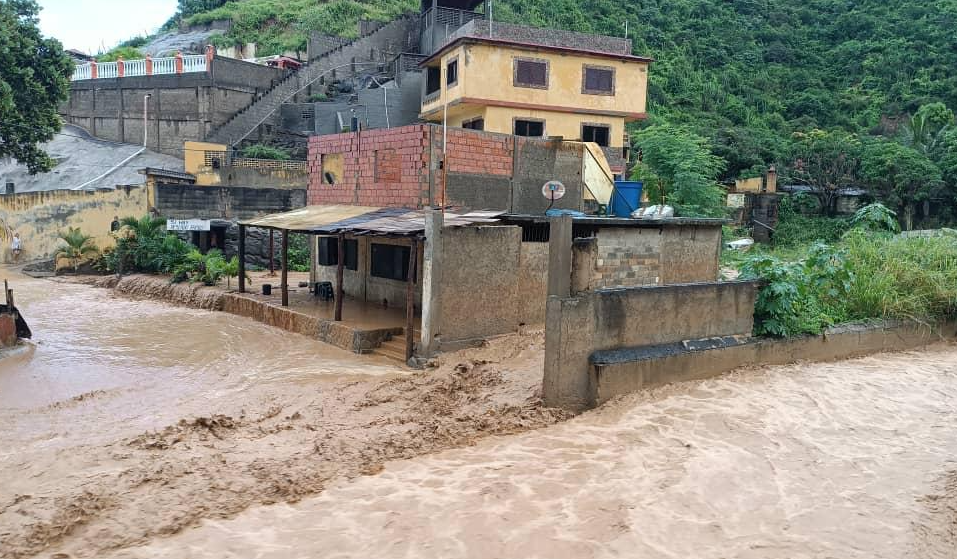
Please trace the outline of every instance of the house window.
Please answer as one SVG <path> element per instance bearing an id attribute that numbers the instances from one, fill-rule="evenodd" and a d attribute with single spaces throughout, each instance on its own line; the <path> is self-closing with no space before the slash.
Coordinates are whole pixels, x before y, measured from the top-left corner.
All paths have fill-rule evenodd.
<path id="1" fill-rule="evenodd" d="M 318 264 L 322 266 L 334 266 L 338 265 L 338 237 L 319 237 L 318 254 Z M 347 269 L 354 271 L 358 269 L 358 241 L 354 239 L 345 239 L 343 245 L 345 256 L 343 266 Z"/>
<path id="2" fill-rule="evenodd" d="M 480 117 L 469 120 L 462 122 L 462 128 L 470 129 L 475 130 L 484 130 L 484 118 Z"/>
<path id="3" fill-rule="evenodd" d="M 587 142 L 593 142 L 601 146 L 605 147 L 609 146 L 610 130 L 609 126 L 605 125 L 592 125 L 584 124 L 582 127 L 582 141 Z"/>
<path id="4" fill-rule="evenodd" d="M 614 95 L 615 91 L 615 69 L 610 67 L 596 66 L 589 66 L 583 66 L 582 94 L 605 95 Z"/>
<path id="5" fill-rule="evenodd" d="M 548 85 L 548 78 L 549 70 L 547 60 L 523 58 L 515 58 L 513 70 L 513 85 L 517 87 L 522 87 L 543 89 L 547 89 Z"/>
<path id="6" fill-rule="evenodd" d="M 315 120 L 315 108 L 312 106 L 307 106 L 302 109 L 301 114 L 301 119 L 305 121 Z"/>
<path id="7" fill-rule="evenodd" d="M 441 67 L 428 67 L 426 70 L 426 97 L 430 96 L 439 92 L 441 88 Z"/>
<path id="8" fill-rule="evenodd" d="M 447 64 L 446 71 L 446 83 L 448 87 L 451 87 L 457 85 L 458 73 L 458 58 L 456 57 Z"/>
<path id="9" fill-rule="evenodd" d="M 401 281 L 408 281 L 408 270 L 410 255 L 410 247 L 404 246 L 371 243 L 371 261 L 370 276 Z"/>
<path id="10" fill-rule="evenodd" d="M 514 135 L 518 136 L 535 137 L 540 137 L 544 136 L 544 121 L 537 120 L 514 119 Z"/>

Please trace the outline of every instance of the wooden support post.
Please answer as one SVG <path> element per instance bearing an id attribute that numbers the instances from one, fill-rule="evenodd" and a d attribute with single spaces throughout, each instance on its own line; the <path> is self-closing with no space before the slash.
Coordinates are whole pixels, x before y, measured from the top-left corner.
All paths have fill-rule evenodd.
<path id="1" fill-rule="evenodd" d="M 334 321 L 342 321 L 343 289 L 344 259 L 344 233 L 339 233 L 337 241 L 338 249 L 335 300 L 335 312 Z"/>
<path id="2" fill-rule="evenodd" d="M 246 234 L 246 226 L 241 224 L 239 226 L 238 259 L 238 275 L 239 293 L 245 293 L 246 289 L 245 248 Z"/>
<path id="3" fill-rule="evenodd" d="M 274 253 L 274 230 L 270 228 L 269 233 L 269 272 L 270 276 L 275 276 Z"/>
<path id="4" fill-rule="evenodd" d="M 282 248 L 281 263 L 282 267 L 281 274 L 281 287 L 282 299 L 281 304 L 285 307 L 289 306 L 288 293 L 288 245 L 290 230 L 284 230 L 282 240 Z"/>
<path id="5" fill-rule="evenodd" d="M 406 359 L 407 363 L 412 357 L 414 352 L 414 305 L 415 285 L 417 266 L 417 254 L 418 244 L 417 239 L 413 238 L 411 242 L 411 247 L 409 261 L 407 288 L 407 298 L 406 321 L 405 333 L 406 339 Z"/>

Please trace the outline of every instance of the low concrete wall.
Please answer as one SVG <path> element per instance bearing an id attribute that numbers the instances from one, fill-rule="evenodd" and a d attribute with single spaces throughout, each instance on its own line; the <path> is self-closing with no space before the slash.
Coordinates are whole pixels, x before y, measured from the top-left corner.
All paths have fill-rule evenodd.
<path id="1" fill-rule="evenodd" d="M 374 349 L 393 336 L 402 334 L 403 328 L 357 329 L 332 320 L 322 319 L 285 307 L 257 299 L 254 295 L 229 292 L 216 288 L 187 283 L 170 284 L 168 277 L 147 275 L 130 275 L 117 280 L 113 276 L 103 278 L 95 284 L 102 287 L 111 287 L 117 292 L 130 297 L 164 301 L 182 306 L 213 311 L 220 311 L 256 320 L 265 324 L 310 337 L 341 348 L 360 353 Z"/>
<path id="2" fill-rule="evenodd" d="M 629 356 L 627 351 L 595 354 L 588 375 L 587 405 L 591 407 L 600 405 L 617 396 L 656 386 L 682 381 L 710 378 L 749 364 L 780 365 L 803 361 L 827 361 L 851 358 L 882 352 L 911 350 L 943 339 L 951 340 L 957 337 L 957 322 L 945 322 L 930 327 L 914 323 L 883 323 L 867 326 L 853 326 L 830 329 L 825 335 L 781 340 L 759 339 L 740 340 L 723 346 L 699 350 L 690 349 L 684 346 L 649 348 Z"/>
<path id="3" fill-rule="evenodd" d="M 594 405 L 588 374 L 590 358 L 593 353 L 600 350 L 668 344 L 686 340 L 728 336 L 750 336 L 753 325 L 754 304 L 757 294 L 757 283 L 748 281 L 720 282 L 608 289 L 584 292 L 570 298 L 548 297 L 546 314 L 546 347 L 543 395 L 547 406 L 578 410 Z"/>
<path id="4" fill-rule="evenodd" d="M 0 195 L 0 258 L 5 263 L 12 262 L 11 241 L 14 232 L 20 233 L 23 249 L 20 262 L 51 258 L 64 243 L 57 237 L 60 232 L 75 227 L 92 236 L 98 248 L 102 249 L 113 246 L 114 240 L 110 234 L 110 226 L 114 216 L 125 217 L 141 217 L 147 213 L 147 189 L 142 187 L 118 187 L 112 190 L 63 190 L 19 193 L 12 195 Z"/>

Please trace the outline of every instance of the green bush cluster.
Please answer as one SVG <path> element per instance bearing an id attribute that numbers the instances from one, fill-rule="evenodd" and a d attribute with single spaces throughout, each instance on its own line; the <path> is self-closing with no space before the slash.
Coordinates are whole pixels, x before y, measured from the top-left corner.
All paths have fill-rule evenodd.
<path id="1" fill-rule="evenodd" d="M 239 260 L 237 256 L 227 261 L 219 249 L 213 249 L 204 254 L 193 245 L 172 234 L 165 232 L 165 219 L 144 216 L 138 219 L 130 217 L 121 220 L 115 247 L 105 251 L 94 265 L 99 270 L 110 273 L 150 273 L 171 275 L 171 282 L 188 281 L 214 285 L 224 278 L 238 277 Z"/>
<path id="2" fill-rule="evenodd" d="M 289 160 L 290 156 L 289 152 L 283 149 L 261 144 L 253 144 L 243 148 L 240 153 L 242 157 L 247 158 L 276 160 Z"/>
<path id="3" fill-rule="evenodd" d="M 894 234 L 896 223 L 891 212 L 877 204 L 863 208 L 855 215 L 854 226 L 835 244 L 816 243 L 803 256 L 790 261 L 770 253 L 758 253 L 746 259 L 741 269 L 742 277 L 763 279 L 766 283 L 760 290 L 755 309 L 755 334 L 781 337 L 818 333 L 835 324 L 874 319 L 894 319 L 924 321 L 957 316 L 957 236 L 948 234 L 931 237 L 900 236 Z"/>

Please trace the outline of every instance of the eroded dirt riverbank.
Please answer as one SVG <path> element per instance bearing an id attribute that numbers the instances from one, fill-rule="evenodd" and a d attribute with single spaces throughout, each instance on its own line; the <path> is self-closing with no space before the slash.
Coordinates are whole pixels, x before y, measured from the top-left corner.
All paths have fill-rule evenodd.
<path id="1" fill-rule="evenodd" d="M 110 290 L 17 277 L 18 300 L 38 335 L 34 351 L 0 364 L 0 480 L 0 557 L 97 557 L 175 533 L 205 518 L 228 518 L 252 505 L 294 501 L 323 490 L 330 481 L 378 472 L 384 462 L 469 444 L 490 434 L 519 432 L 559 421 L 565 414 L 542 408 L 537 396 L 542 357 L 540 332 L 502 339 L 485 348 L 448 355 L 432 370 L 416 374 L 367 357 L 361 357 L 239 317 L 115 297 Z"/>

